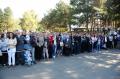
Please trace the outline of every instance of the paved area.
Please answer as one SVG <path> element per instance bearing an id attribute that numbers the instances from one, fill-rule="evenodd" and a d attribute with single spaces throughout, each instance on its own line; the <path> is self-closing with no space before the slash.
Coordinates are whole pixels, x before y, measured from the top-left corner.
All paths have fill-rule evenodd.
<path id="1" fill-rule="evenodd" d="M 75 56 L 67 57 L 59 57 L 55 60 L 45 61 L 38 62 L 37 64 L 30 67 L 24 66 L 18 66 L 14 68 L 1 68 L 0 71 L 0 79 L 120 79 L 120 50 L 106 50 L 98 53 L 88 53 L 80 54 Z"/>

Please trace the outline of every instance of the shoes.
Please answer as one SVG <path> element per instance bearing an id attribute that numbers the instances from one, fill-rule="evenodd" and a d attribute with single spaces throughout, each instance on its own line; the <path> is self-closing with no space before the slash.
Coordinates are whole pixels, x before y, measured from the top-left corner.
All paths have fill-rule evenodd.
<path id="1" fill-rule="evenodd" d="M 36 61 L 32 61 L 32 64 L 37 64 Z"/>
<path id="2" fill-rule="evenodd" d="M 12 66 L 10 65 L 6 66 L 9 68 Z"/>
<path id="3" fill-rule="evenodd" d="M 55 56 L 53 56 L 53 59 L 55 59 Z"/>
<path id="4" fill-rule="evenodd" d="M 14 69 L 15 65 L 8 65 L 8 69 L 9 68 L 13 67 Z"/>

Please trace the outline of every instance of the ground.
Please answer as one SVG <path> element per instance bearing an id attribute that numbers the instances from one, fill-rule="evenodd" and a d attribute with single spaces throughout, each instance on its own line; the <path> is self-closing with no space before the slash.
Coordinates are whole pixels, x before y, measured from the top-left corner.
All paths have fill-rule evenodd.
<path id="1" fill-rule="evenodd" d="M 58 57 L 57 59 L 48 61 L 42 61 L 37 63 L 37 64 L 30 67 L 24 66 L 17 66 L 13 68 L 6 68 L 8 67 L 2 68 L 0 70 L 0 79 L 120 79 L 120 50 L 104 50 L 100 52 L 89 53 L 85 53 L 73 56 L 67 57 Z"/>

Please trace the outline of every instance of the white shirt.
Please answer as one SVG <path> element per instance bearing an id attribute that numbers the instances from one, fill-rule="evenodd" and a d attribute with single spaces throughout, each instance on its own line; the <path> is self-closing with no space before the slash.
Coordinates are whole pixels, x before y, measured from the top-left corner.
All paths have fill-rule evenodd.
<path id="1" fill-rule="evenodd" d="M 109 36 L 109 41 L 113 41 L 113 36 Z"/>
<path id="2" fill-rule="evenodd" d="M 92 41 L 92 43 L 96 42 L 97 41 L 97 37 L 91 37 Z"/>
<path id="3" fill-rule="evenodd" d="M 29 40 L 28 41 L 30 40 L 30 36 L 28 35 L 27 34 L 25 40 Z"/>
<path id="4" fill-rule="evenodd" d="M 8 39 L 8 47 L 11 48 L 16 48 L 17 41 L 15 37 L 14 39 Z"/>
<path id="5" fill-rule="evenodd" d="M 54 36 L 54 45 L 57 45 L 56 36 Z"/>
<path id="6" fill-rule="evenodd" d="M 105 35 L 105 42 L 107 42 L 107 37 Z"/>

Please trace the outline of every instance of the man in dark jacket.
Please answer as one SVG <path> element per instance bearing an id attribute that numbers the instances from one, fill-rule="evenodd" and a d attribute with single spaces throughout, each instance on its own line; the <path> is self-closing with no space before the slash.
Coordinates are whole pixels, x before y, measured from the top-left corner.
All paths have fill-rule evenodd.
<path id="1" fill-rule="evenodd" d="M 73 36 L 74 43 L 73 48 L 74 53 L 73 51 L 74 54 L 78 54 L 79 52 L 78 48 L 79 50 L 78 40 L 78 36 L 79 35 L 75 34 Z"/>
<path id="2" fill-rule="evenodd" d="M 66 56 L 70 56 L 72 52 L 71 50 L 72 44 L 71 42 L 72 36 L 68 35 L 70 34 L 65 34 L 64 36 L 64 40 L 63 43 L 64 41 L 64 46 L 63 50 L 64 50 L 63 54 Z"/>
<path id="3" fill-rule="evenodd" d="M 36 64 L 35 57 L 35 48 L 37 45 L 37 37 L 35 33 L 32 33 L 30 36 L 30 43 L 32 47 L 31 50 L 32 58 L 33 64 Z"/>
<path id="4" fill-rule="evenodd" d="M 23 57 L 24 53 L 23 55 L 24 47 L 24 36 L 22 34 L 22 30 L 18 30 L 20 31 L 17 31 L 16 38 L 17 40 L 16 51 L 17 49 L 16 58 L 17 56 L 16 60 L 16 64 L 24 64 L 24 55 Z"/>

